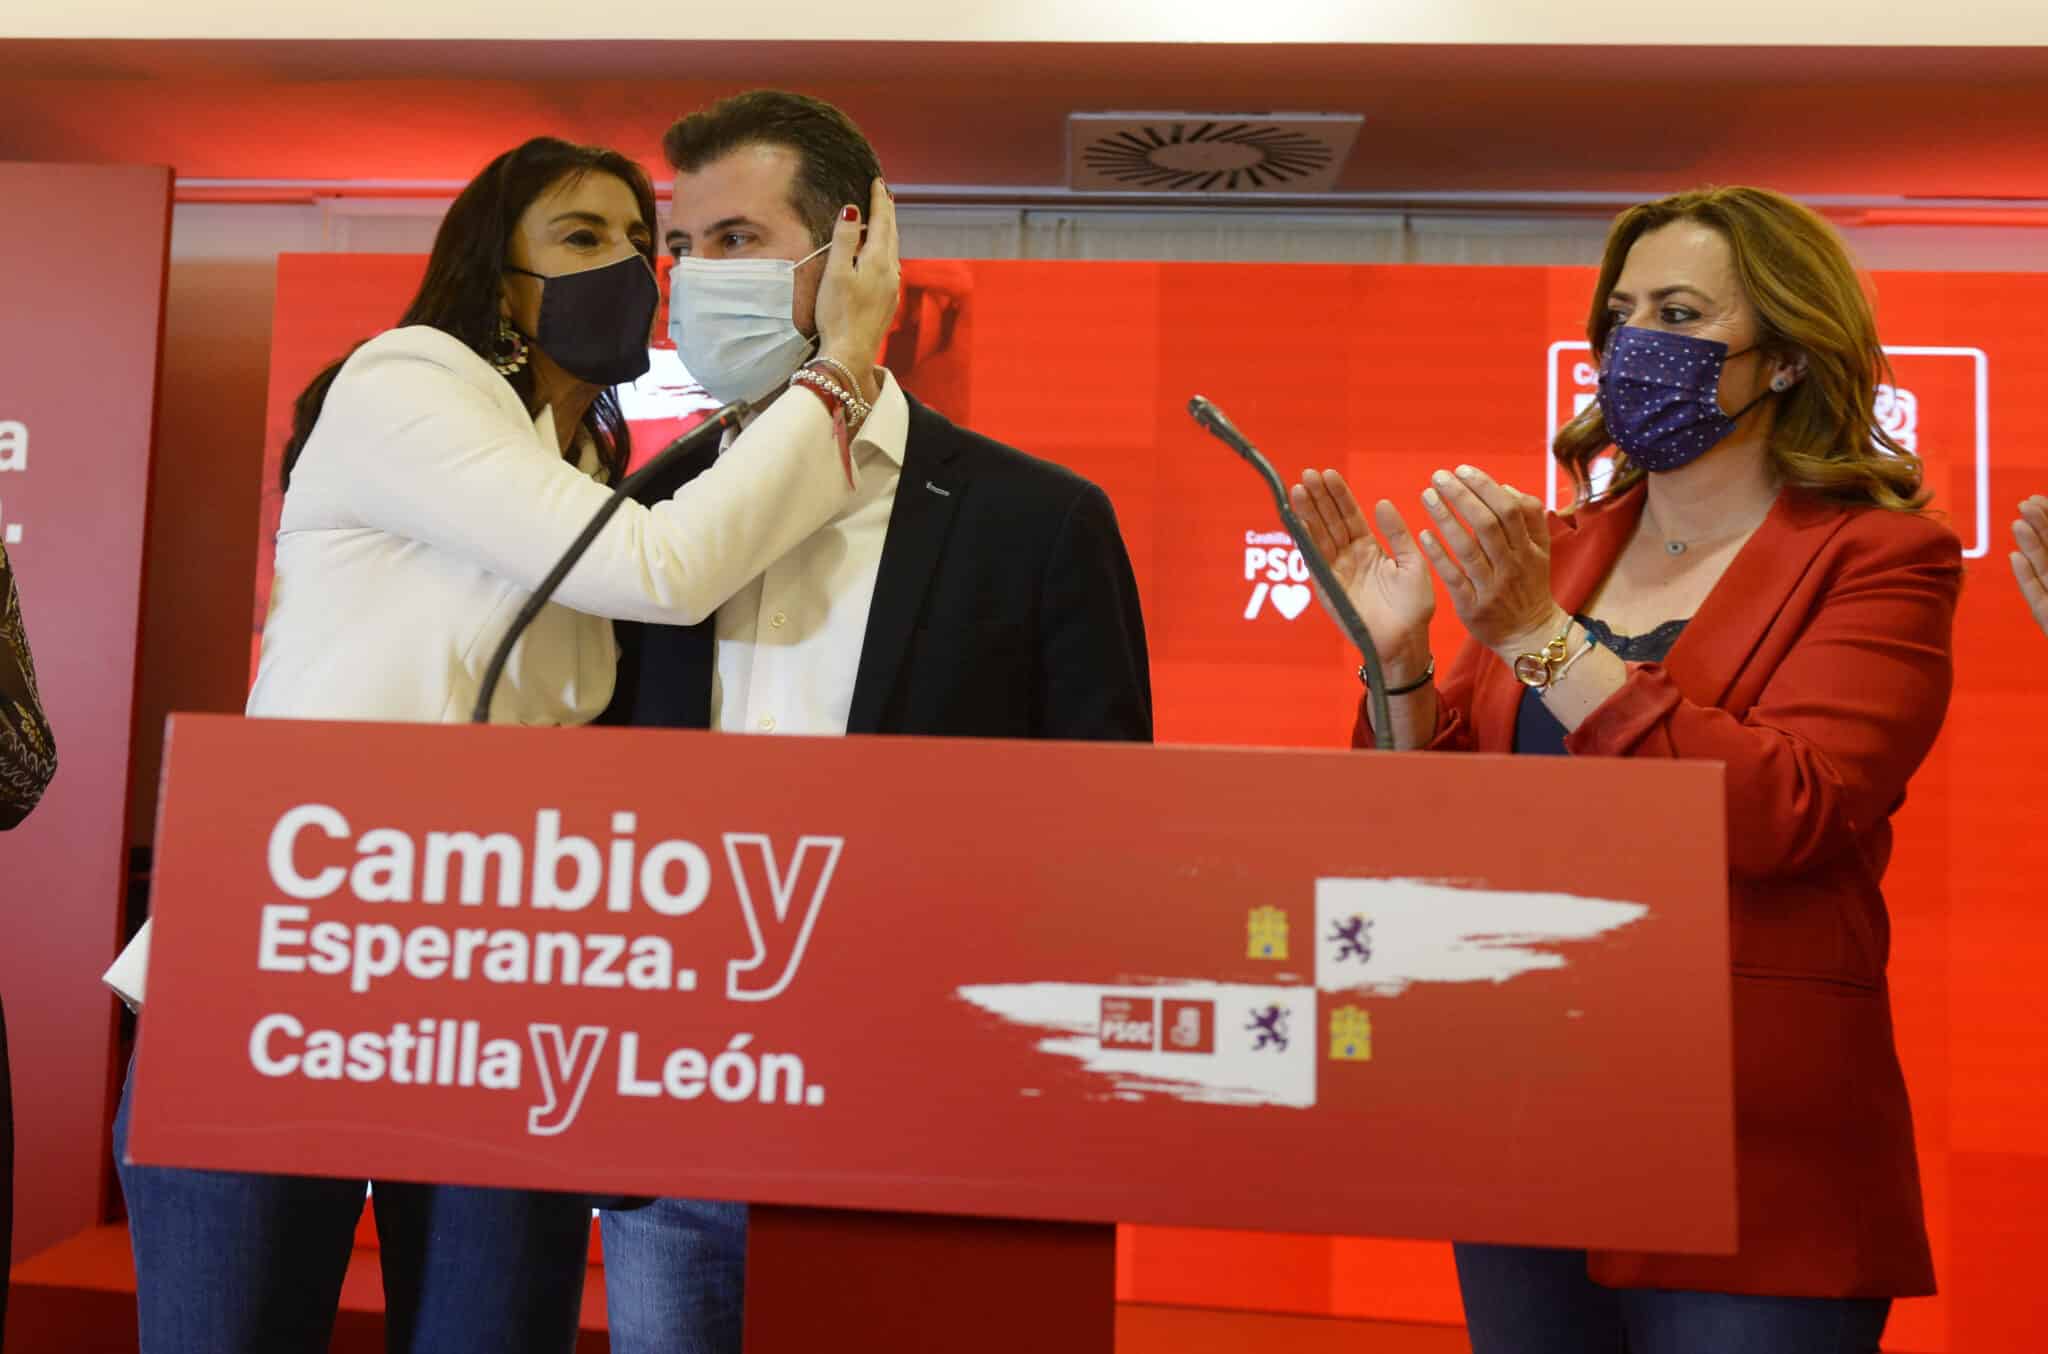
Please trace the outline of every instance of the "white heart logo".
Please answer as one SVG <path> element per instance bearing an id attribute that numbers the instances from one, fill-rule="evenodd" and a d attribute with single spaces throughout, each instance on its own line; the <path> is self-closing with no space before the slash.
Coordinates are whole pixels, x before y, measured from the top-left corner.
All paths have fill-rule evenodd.
<path id="1" fill-rule="evenodd" d="M 1309 605 L 1312 598 L 1311 588 L 1301 584 L 1280 584 L 1271 588 L 1269 596 L 1276 610 L 1290 621 L 1299 616 Z"/>

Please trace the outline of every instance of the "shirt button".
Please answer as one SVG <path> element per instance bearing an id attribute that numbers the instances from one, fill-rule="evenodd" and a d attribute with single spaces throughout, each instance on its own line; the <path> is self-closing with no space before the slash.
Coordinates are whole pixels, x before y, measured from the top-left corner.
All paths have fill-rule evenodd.
<path id="1" fill-rule="evenodd" d="M 771 623 L 772 627 L 778 629 L 783 628 L 787 622 L 787 618 L 786 613 L 778 611 L 772 616 Z"/>
<path id="2" fill-rule="evenodd" d="M 764 716 L 759 721 L 759 728 L 763 731 L 773 731 L 776 726 L 776 721 L 773 716 Z"/>

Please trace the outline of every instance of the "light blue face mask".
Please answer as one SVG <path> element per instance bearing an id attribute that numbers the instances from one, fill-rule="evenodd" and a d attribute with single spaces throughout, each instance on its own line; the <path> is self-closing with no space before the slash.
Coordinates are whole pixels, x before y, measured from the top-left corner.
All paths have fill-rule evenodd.
<path id="1" fill-rule="evenodd" d="M 799 260 L 677 258 L 671 273 L 669 334 L 688 373 L 721 403 L 761 400 L 781 388 L 810 354 L 816 340 L 804 336 L 793 323 L 794 270 L 827 251 L 828 245 Z"/>

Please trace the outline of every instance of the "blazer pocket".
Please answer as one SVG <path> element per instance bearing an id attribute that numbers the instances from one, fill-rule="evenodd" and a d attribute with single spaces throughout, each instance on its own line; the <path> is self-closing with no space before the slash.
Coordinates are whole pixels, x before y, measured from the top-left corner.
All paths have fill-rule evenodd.
<path id="1" fill-rule="evenodd" d="M 1774 967 L 1751 964 L 1736 964 L 1731 969 L 1736 978 L 1777 983 L 1797 983 L 1841 990 L 1845 994 L 1876 994 L 1885 991 L 1882 982 L 1846 973 L 1797 968 Z"/>
<path id="2" fill-rule="evenodd" d="M 1823 878 L 1787 879 L 1767 889 L 1737 887 L 1731 890 L 1731 965 L 1737 974 L 1771 980 L 1808 980 L 1868 991 L 1884 989 L 1884 955 L 1872 912 L 1883 908 L 1882 900 L 1845 879 Z"/>

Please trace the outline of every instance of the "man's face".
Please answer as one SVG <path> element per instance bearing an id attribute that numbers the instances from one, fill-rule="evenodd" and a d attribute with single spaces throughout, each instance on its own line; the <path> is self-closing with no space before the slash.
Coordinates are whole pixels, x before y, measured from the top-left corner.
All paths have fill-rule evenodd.
<path id="1" fill-rule="evenodd" d="M 800 165 L 800 153 L 781 145 L 744 146 L 694 171 L 676 173 L 666 242 L 679 258 L 801 260 L 818 248 L 793 204 L 793 188 Z M 815 334 L 815 303 L 827 256 L 821 255 L 795 270 L 793 320 L 799 332 Z"/>

